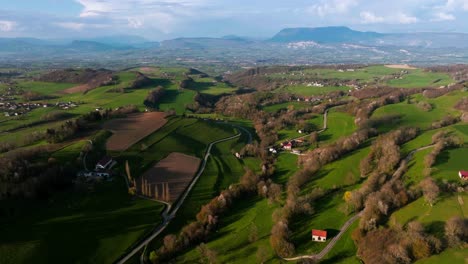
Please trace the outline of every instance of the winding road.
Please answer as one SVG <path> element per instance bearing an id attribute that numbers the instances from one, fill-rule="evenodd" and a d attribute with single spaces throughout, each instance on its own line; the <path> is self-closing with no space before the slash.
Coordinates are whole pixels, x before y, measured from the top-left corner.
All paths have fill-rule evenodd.
<path id="1" fill-rule="evenodd" d="M 311 259 L 316 261 L 321 259 L 330 252 L 342 236 L 355 221 L 362 215 L 362 211 L 346 221 L 340 229 L 340 231 L 328 244 L 322 251 L 317 254 L 300 256 L 289 258 L 283 258 L 284 260 L 289 261 L 294 261 L 302 259 Z M 398 175 L 401 171 L 405 169 L 406 164 L 411 160 L 415 153 L 432 147 L 435 145 L 430 145 L 421 147 L 411 151 L 405 158 L 401 160 L 398 169 L 394 172 L 393 176 Z"/>
<path id="2" fill-rule="evenodd" d="M 149 237 L 138 243 L 138 245 L 134 246 L 132 250 L 119 258 L 115 263 L 122 264 L 126 263 L 126 262 L 146 246 L 154 239 L 165 230 L 165 229 L 176 215 L 177 212 L 180 208 L 204 171 L 211 152 L 213 146 L 219 143 L 231 140 L 240 137 L 242 133 L 241 132 L 236 135 L 226 138 L 215 141 L 210 143 L 207 150 L 203 160 L 202 164 L 193 180 L 191 182 L 188 188 L 184 191 L 183 195 L 179 198 L 175 206 L 168 205 L 162 214 L 163 219 L 162 223 L 158 225 Z M 245 132 L 249 135 L 249 140 L 252 141 L 252 135 L 246 129 L 235 126 L 235 127 L 239 128 Z"/>

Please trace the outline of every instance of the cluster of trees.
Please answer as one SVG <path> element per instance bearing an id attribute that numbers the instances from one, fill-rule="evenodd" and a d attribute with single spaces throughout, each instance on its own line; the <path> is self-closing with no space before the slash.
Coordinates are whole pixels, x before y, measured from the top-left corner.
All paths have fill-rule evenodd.
<path id="1" fill-rule="evenodd" d="M 38 197 L 47 197 L 53 191 L 57 189 L 61 189 L 71 184 L 72 179 L 75 175 L 74 162 L 67 164 L 62 164 L 57 162 L 52 157 L 48 160 L 40 157 L 54 150 L 49 146 L 40 146 L 22 150 L 12 151 L 0 157 L 0 199 L 15 197 L 31 198 Z"/>
<path id="2" fill-rule="evenodd" d="M 442 120 L 436 121 L 431 124 L 431 128 L 433 129 L 437 129 L 439 128 L 448 126 L 459 122 L 460 120 L 460 118 L 455 116 L 449 115 L 447 115 L 443 117 Z"/>
<path id="3" fill-rule="evenodd" d="M 164 95 L 165 93 L 165 89 L 161 86 L 159 86 L 155 88 L 156 89 L 150 91 L 144 101 L 145 106 L 154 108 L 158 105 L 157 104 Z"/>
<path id="4" fill-rule="evenodd" d="M 436 98 L 444 95 L 449 93 L 453 91 L 460 90 L 464 88 L 464 85 L 460 84 L 457 84 L 453 85 L 447 86 L 443 88 L 437 88 L 427 89 L 423 92 L 423 96 L 424 96 L 428 98 Z"/>
<path id="5" fill-rule="evenodd" d="M 376 227 L 380 220 L 393 208 L 397 208 L 402 205 L 407 203 L 408 199 L 408 194 L 406 192 L 402 183 L 397 181 L 403 173 L 403 170 L 394 171 L 400 162 L 401 158 L 399 145 L 412 139 L 417 135 L 417 130 L 412 128 L 403 128 L 379 137 L 372 145 L 370 153 L 366 158 L 362 160 L 360 165 L 361 177 L 366 177 L 367 179 L 360 189 L 353 191 L 348 195 L 346 200 L 348 208 L 357 212 L 364 209 L 360 225 L 361 229 L 367 230 L 371 230 Z"/>
<path id="6" fill-rule="evenodd" d="M 468 237 L 468 221 L 460 217 L 452 217 L 445 223 L 444 232 L 445 236 L 440 239 L 433 235 L 427 232 L 422 224 L 416 221 L 409 222 L 404 229 L 398 224 L 390 228 L 380 228 L 364 233 L 357 229 L 352 236 L 358 247 L 358 256 L 366 263 L 413 263 L 418 260 L 429 257 L 434 254 L 439 254 L 445 247 L 460 247 L 466 246 Z"/>
<path id="7" fill-rule="evenodd" d="M 356 242 L 358 247 L 358 254 L 362 260 L 366 263 L 413 263 L 417 260 L 428 257 L 434 254 L 441 252 L 442 248 L 442 242 L 436 237 L 425 232 L 424 228 L 421 223 L 415 221 L 409 223 L 404 229 L 398 225 L 392 228 L 384 228 L 373 230 L 365 234 L 357 230 L 353 234 L 353 238 Z"/>
<path id="8" fill-rule="evenodd" d="M 455 109 L 456 109 L 460 110 L 464 112 L 468 112 L 468 98 L 465 97 L 458 101 L 456 105 L 455 104 Z"/>

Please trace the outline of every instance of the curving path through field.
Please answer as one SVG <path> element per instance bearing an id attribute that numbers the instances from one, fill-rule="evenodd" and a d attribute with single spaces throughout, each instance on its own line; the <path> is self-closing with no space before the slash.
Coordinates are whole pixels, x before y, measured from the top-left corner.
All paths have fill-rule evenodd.
<path id="1" fill-rule="evenodd" d="M 362 211 L 357 214 L 344 223 L 344 225 L 340 228 L 340 232 L 336 235 L 322 251 L 317 254 L 300 256 L 289 258 L 283 258 L 284 260 L 289 261 L 294 261 L 302 259 L 306 259 L 319 260 L 321 259 L 331 251 L 341 237 L 356 220 L 362 215 Z M 430 145 L 421 147 L 411 151 L 404 159 L 402 159 L 398 168 L 394 173 L 394 176 L 401 172 L 409 161 L 411 160 L 415 153 L 432 147 L 435 145 Z"/>
<path id="2" fill-rule="evenodd" d="M 177 212 L 180 208 L 186 199 L 188 195 L 193 188 L 200 177 L 203 173 L 207 163 L 208 159 L 211 154 L 211 150 L 213 146 L 219 143 L 231 140 L 240 137 L 242 133 L 237 133 L 239 134 L 233 136 L 215 141 L 210 143 L 207 150 L 203 160 L 202 164 L 193 180 L 191 182 L 189 186 L 178 200 L 175 206 L 168 205 L 162 214 L 163 220 L 161 224 L 157 226 L 150 236 L 138 243 L 138 245 L 134 246 L 132 250 L 117 260 L 115 263 L 122 264 L 126 262 L 141 250 L 145 247 L 154 239 L 165 230 L 165 229 L 176 215 Z M 252 136 L 247 130 L 243 129 L 249 134 L 250 141 Z"/>

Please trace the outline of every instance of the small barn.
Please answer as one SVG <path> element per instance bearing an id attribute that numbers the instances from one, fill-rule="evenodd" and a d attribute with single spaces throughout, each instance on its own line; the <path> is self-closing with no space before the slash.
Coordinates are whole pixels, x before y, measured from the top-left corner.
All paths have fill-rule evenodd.
<path id="1" fill-rule="evenodd" d="M 464 180 L 468 180 L 468 171 L 459 171 L 459 175 L 460 179 Z"/>
<path id="2" fill-rule="evenodd" d="M 327 238 L 327 231 L 321 230 L 317 230 L 313 229 L 312 232 L 312 241 L 319 242 L 326 242 Z"/>

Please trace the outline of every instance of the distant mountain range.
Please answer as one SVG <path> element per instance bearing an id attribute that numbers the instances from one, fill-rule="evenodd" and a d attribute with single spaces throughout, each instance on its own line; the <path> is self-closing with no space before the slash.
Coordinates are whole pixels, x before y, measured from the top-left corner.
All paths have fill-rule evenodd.
<path id="1" fill-rule="evenodd" d="M 44 40 L 31 38 L 0 38 L 0 62 L 5 62 L 34 60 L 38 61 L 46 59 L 55 61 L 65 58 L 70 61 L 81 60 L 91 61 L 96 58 L 103 60 L 116 60 L 151 61 L 190 61 L 233 62 L 243 64 L 269 64 L 337 63 L 399 62 L 412 63 L 443 63 L 466 62 L 468 57 L 468 34 L 458 33 L 412 33 L 392 34 L 356 31 L 346 27 L 321 27 L 317 28 L 291 28 L 283 29 L 270 39 L 256 39 L 231 35 L 218 38 L 201 37 L 197 38 L 180 38 L 156 42 L 149 41 L 141 37 L 128 35 L 81 39 Z"/>

